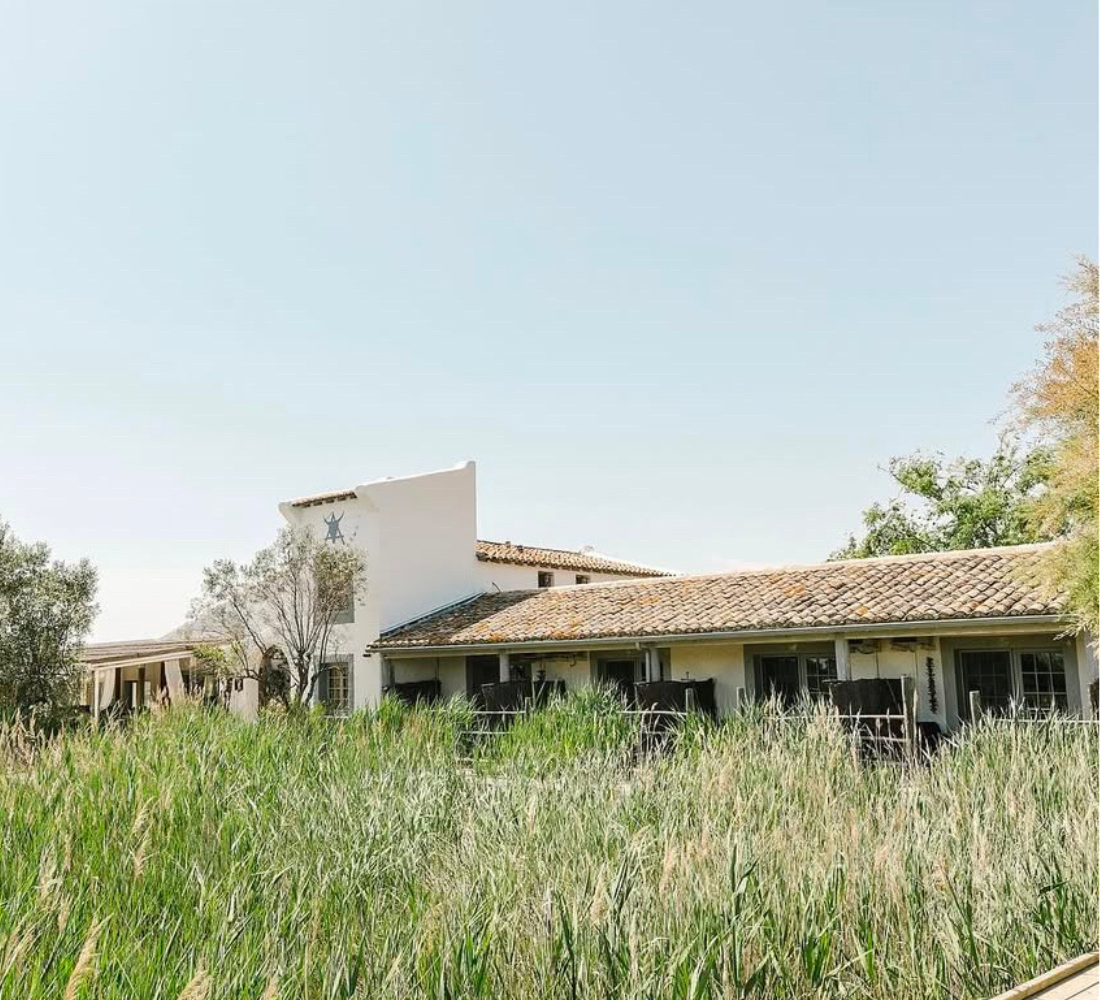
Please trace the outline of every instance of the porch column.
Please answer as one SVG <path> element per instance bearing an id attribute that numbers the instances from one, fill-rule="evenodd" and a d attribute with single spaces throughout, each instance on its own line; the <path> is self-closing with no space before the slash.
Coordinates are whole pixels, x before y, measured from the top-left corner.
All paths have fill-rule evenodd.
<path id="1" fill-rule="evenodd" d="M 510 655 L 508 651 L 504 651 L 499 654 L 499 679 L 501 683 L 508 683 L 510 680 Z"/>
<path id="2" fill-rule="evenodd" d="M 841 636 L 834 639 L 836 670 L 838 680 L 850 680 L 849 639 L 845 636 Z"/>
<path id="3" fill-rule="evenodd" d="M 93 718 L 98 722 L 100 715 L 100 678 L 99 671 L 93 670 L 92 675 L 93 691 L 92 696 Z"/>
<path id="4" fill-rule="evenodd" d="M 1098 662 L 1096 640 L 1087 634 L 1083 633 L 1077 635 L 1075 641 L 1075 648 L 1079 686 L 1080 709 L 1081 715 L 1085 718 L 1090 718 L 1094 714 L 1091 698 L 1091 684 L 1098 679 Z"/>
<path id="5" fill-rule="evenodd" d="M 180 659 L 173 659 L 164 661 L 163 667 L 168 696 L 171 702 L 178 703 L 184 694 L 184 686 Z"/>
<path id="6" fill-rule="evenodd" d="M 650 646 L 644 648 L 644 653 L 645 679 L 649 682 L 655 682 L 660 680 L 660 667 L 659 654 L 656 647 Z"/>

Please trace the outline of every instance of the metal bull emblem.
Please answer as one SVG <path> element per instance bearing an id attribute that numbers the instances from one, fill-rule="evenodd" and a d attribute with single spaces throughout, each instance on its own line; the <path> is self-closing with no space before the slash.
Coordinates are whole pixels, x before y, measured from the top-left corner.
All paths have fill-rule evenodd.
<path id="1" fill-rule="evenodd" d="M 327 533 L 325 537 L 325 541 L 334 543 L 338 542 L 347 543 L 341 529 L 340 524 L 344 515 L 342 512 L 339 516 L 332 514 L 324 518 L 324 522 L 327 527 Z"/>

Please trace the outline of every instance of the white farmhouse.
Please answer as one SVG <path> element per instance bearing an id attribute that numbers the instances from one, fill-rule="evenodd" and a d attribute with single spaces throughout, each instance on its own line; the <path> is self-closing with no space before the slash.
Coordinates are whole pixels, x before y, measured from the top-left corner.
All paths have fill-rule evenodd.
<path id="1" fill-rule="evenodd" d="M 682 576 L 584 551 L 559 550 L 477 539 L 476 465 L 469 462 L 444 471 L 378 481 L 283 502 L 279 509 L 290 524 L 309 528 L 329 545 L 358 547 L 365 555 L 367 585 L 349 605 L 313 697 L 335 715 L 376 704 L 387 690 L 409 697 L 484 696 L 495 685 L 541 680 L 569 688 L 595 681 L 618 685 L 629 698 L 645 684 L 683 689 L 700 683 L 718 713 L 732 709 L 741 697 L 823 695 L 833 681 L 869 679 L 909 685 L 920 721 L 949 731 L 968 719 L 972 694 L 986 707 L 1088 712 L 1095 697 L 1097 673 L 1095 640 L 1069 634 L 1063 596 L 1045 591 L 1041 563 L 1046 546 L 1024 546 L 851 561 L 699 576 Z M 173 640 L 88 647 L 86 702 L 95 712 L 117 700 L 125 708 L 205 684 L 188 643 Z M 257 706 L 257 685 L 246 680 L 231 695 L 235 707 L 251 713 Z"/>
<path id="2" fill-rule="evenodd" d="M 337 714 L 378 703 L 385 684 L 381 658 L 369 650 L 383 633 L 421 615 L 483 593 L 551 588 L 668 575 L 665 571 L 610 558 L 590 550 L 565 550 L 477 539 L 476 465 L 471 461 L 443 471 L 371 481 L 355 487 L 289 500 L 278 506 L 288 523 L 309 528 L 330 545 L 358 547 L 366 558 L 366 591 L 356 594 L 341 622 L 314 697 Z M 89 674 L 82 702 L 94 713 L 120 702 L 124 709 L 140 707 L 161 696 L 197 690 L 203 684 L 193 653 L 199 644 L 174 635 L 167 639 L 95 644 L 86 647 L 84 662 Z M 258 684 L 250 680 L 239 682 L 231 698 L 234 708 L 251 715 L 258 705 Z M 501 677 L 494 657 L 490 673 L 484 660 L 472 663 L 469 691 Z M 423 680 L 413 672 L 405 680 Z"/>
<path id="3" fill-rule="evenodd" d="M 367 566 L 367 592 L 356 595 L 340 630 L 340 649 L 320 683 L 317 697 L 337 712 L 376 704 L 389 680 L 383 674 L 381 657 L 370 651 L 382 634 L 429 612 L 490 592 L 533 590 L 668 575 L 663 571 L 605 557 L 590 551 L 572 551 L 477 539 L 476 463 L 469 461 L 446 471 L 378 480 L 352 488 L 283 502 L 279 509 L 291 525 L 310 527 L 330 544 L 353 546 L 363 550 Z M 475 668 L 470 680 L 470 689 L 501 678 L 495 660 L 491 674 Z M 403 680 L 413 682 L 429 678 L 410 672 Z"/>

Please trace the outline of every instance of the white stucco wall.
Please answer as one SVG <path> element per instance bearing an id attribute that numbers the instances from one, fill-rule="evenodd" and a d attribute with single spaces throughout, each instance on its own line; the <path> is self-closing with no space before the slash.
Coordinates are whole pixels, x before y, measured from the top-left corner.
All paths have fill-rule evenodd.
<path id="1" fill-rule="evenodd" d="M 480 583 L 480 589 L 487 591 L 498 589 L 502 591 L 534 589 L 538 587 L 538 574 L 541 569 L 554 573 L 554 587 L 576 586 L 576 576 L 581 573 L 589 576 L 589 583 L 608 582 L 625 578 L 619 575 L 586 571 L 560 569 L 549 566 L 539 567 L 490 562 L 477 561 L 477 577 Z"/>
<path id="2" fill-rule="evenodd" d="M 332 543 L 355 546 L 365 554 L 367 583 L 365 593 L 357 594 L 354 621 L 338 628 L 332 652 L 352 657 L 354 708 L 375 704 L 381 696 L 382 682 L 380 658 L 363 654 L 384 629 L 484 590 L 477 575 L 476 544 L 476 467 L 468 461 L 452 469 L 416 476 L 380 480 L 356 486 L 353 498 L 303 507 L 284 502 L 279 508 L 289 523 L 308 526 L 324 539 L 328 533 L 326 519 L 339 518 L 341 539 Z"/>
<path id="3" fill-rule="evenodd" d="M 391 662 L 396 683 L 409 683 L 435 679 L 440 680 L 442 697 L 446 699 L 456 695 L 464 695 L 466 690 L 465 657 L 446 656 L 438 657 L 424 657 L 396 658 Z"/>
<path id="4" fill-rule="evenodd" d="M 671 647 L 671 679 L 676 680 L 694 679 L 698 680 L 715 679 L 715 697 L 719 713 L 724 714 L 733 710 L 736 704 L 736 690 L 747 686 L 746 681 L 744 646 L 740 644 L 702 645 L 675 645 Z"/>
<path id="5" fill-rule="evenodd" d="M 877 639 L 875 651 L 862 652 L 850 647 L 850 679 L 888 678 L 895 679 L 908 676 L 914 679 L 917 701 L 917 714 L 920 721 L 934 722 L 944 729 L 948 722 L 947 707 L 948 703 L 940 642 L 937 637 L 917 643 L 916 648 L 902 648 L 892 645 L 890 639 Z M 931 658 L 936 698 L 936 711 L 932 712 L 932 699 L 928 681 L 928 663 Z"/>
<path id="6" fill-rule="evenodd" d="M 571 652 L 543 653 L 531 664 L 531 676 L 534 680 L 540 670 L 544 671 L 546 681 L 565 681 L 567 691 L 591 684 L 591 665 L 588 655 L 583 651 Z"/>
<path id="7" fill-rule="evenodd" d="M 539 567 L 483 562 L 476 558 L 477 526 L 476 465 L 469 461 L 451 469 L 408 477 L 379 480 L 356 486 L 353 497 L 304 507 L 284 502 L 279 509 L 290 524 L 307 526 L 322 538 L 329 536 L 328 521 L 339 519 L 340 539 L 332 543 L 354 546 L 362 551 L 367 563 L 365 592 L 356 595 L 354 622 L 337 628 L 331 653 L 351 657 L 354 708 L 372 705 L 380 698 L 383 682 L 380 657 L 364 653 L 382 631 L 478 593 L 537 588 Z M 449 665 L 442 680 L 445 694 L 466 690 L 464 662 Z M 555 573 L 555 586 L 575 585 L 577 571 L 541 567 Z M 588 573 L 592 584 L 621 578 L 609 573 Z M 576 667 L 562 668 L 568 682 L 578 678 Z"/>

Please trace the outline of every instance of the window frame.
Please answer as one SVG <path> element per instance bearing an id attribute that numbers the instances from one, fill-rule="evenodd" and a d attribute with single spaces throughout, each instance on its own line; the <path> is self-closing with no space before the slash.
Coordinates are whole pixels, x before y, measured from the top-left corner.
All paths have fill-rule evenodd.
<path id="1" fill-rule="evenodd" d="M 1070 672 L 1065 649 L 1056 644 L 1029 643 L 1021 646 L 977 646 L 954 649 L 956 681 L 958 696 L 958 716 L 965 721 L 970 719 L 969 693 L 964 677 L 963 659 L 967 654 L 990 653 L 1007 655 L 1009 660 L 1010 704 L 1017 711 L 1042 717 L 1057 712 L 1067 713 L 1071 712 L 1070 697 Z M 1061 699 L 1057 705 L 1046 706 L 1029 703 L 1025 692 L 1023 674 L 1023 658 L 1028 655 L 1054 657 L 1060 658 L 1063 687 L 1061 692 L 1050 692 Z M 992 709 L 988 706 L 983 706 L 983 711 Z"/>
<path id="2" fill-rule="evenodd" d="M 552 570 L 540 570 L 537 570 L 537 589 L 550 589 L 554 587 L 555 574 Z"/>
<path id="3" fill-rule="evenodd" d="M 591 576 L 588 574 L 575 574 L 575 585 L 586 585 L 591 583 Z"/>
<path id="4" fill-rule="evenodd" d="M 824 660 L 832 663 L 832 682 L 839 680 L 835 653 L 793 650 L 787 651 L 769 651 L 754 652 L 753 675 L 756 698 L 768 698 L 768 691 L 764 682 L 764 661 L 770 659 L 795 659 L 797 663 L 799 698 L 820 701 L 828 698 L 828 689 L 820 684 L 818 690 L 814 691 L 810 689 L 807 660 Z"/>
<path id="5" fill-rule="evenodd" d="M 1069 712 L 1069 687 L 1065 653 L 1061 650 L 1021 648 L 1017 653 L 1019 681 L 1019 700 L 1021 707 L 1028 711 L 1046 714 L 1054 711 Z M 1052 668 L 1044 672 L 1051 678 L 1051 690 L 1046 692 L 1036 691 L 1029 696 L 1025 680 L 1025 673 L 1032 673 L 1040 677 L 1040 670 L 1025 671 L 1023 662 L 1025 656 L 1046 657 L 1052 661 L 1055 656 L 1061 661 L 1061 691 L 1056 690 L 1053 680 L 1056 675 Z M 1038 700 L 1044 694 L 1050 696 L 1052 705 L 1031 704 L 1028 697 L 1034 697 Z"/>
<path id="6" fill-rule="evenodd" d="M 323 685 L 318 693 L 319 699 L 325 710 L 326 714 L 336 716 L 349 716 L 353 710 L 353 661 L 351 656 L 338 656 L 327 660 L 323 665 Z M 334 668 L 339 668 L 343 677 L 343 697 L 341 705 L 334 705 L 332 695 L 332 672 Z"/>

